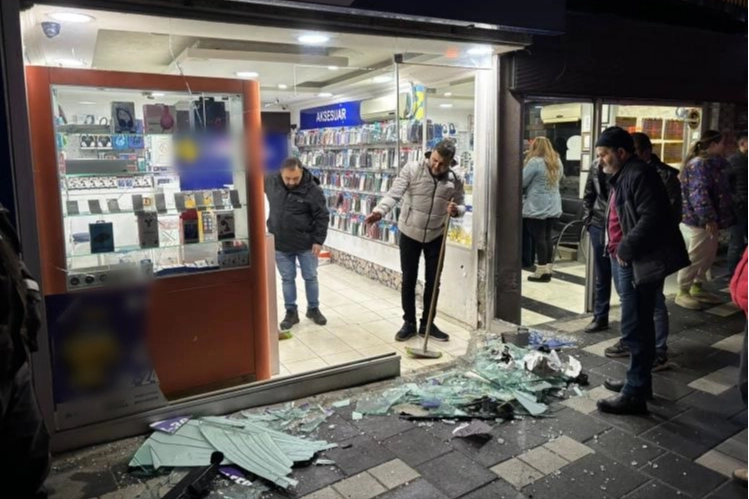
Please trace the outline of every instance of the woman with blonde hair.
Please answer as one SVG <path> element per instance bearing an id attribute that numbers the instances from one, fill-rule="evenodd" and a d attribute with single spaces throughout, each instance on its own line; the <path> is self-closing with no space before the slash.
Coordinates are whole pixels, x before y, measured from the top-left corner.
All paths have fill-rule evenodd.
<path id="1" fill-rule="evenodd" d="M 563 175 L 563 167 L 561 161 L 550 140 L 544 137 L 539 137 L 532 142 L 526 155 L 523 173 L 523 219 L 531 234 L 536 248 L 537 262 L 536 272 L 527 279 L 533 282 L 550 282 L 552 274 L 553 249 L 552 238 L 552 228 L 555 220 L 562 215 L 562 206 L 559 186 Z"/>

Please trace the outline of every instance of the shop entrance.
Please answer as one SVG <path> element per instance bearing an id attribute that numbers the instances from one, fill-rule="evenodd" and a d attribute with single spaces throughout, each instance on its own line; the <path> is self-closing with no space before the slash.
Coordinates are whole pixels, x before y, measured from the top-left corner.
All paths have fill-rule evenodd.
<path id="1" fill-rule="evenodd" d="M 691 140 L 699 136 L 702 124 L 702 109 L 696 106 L 656 105 L 620 102 L 579 102 L 549 99 L 527 100 L 524 106 L 524 150 L 527 154 L 533 140 L 540 136 L 550 140 L 561 161 L 564 174 L 559 189 L 562 205 L 562 214 L 559 220 L 553 222 L 552 243 L 554 248 L 552 278 L 550 282 L 532 282 L 527 279 L 533 275 L 537 261 L 537 251 L 526 219 L 523 228 L 523 243 L 522 324 L 532 326 L 595 311 L 595 258 L 590 239 L 590 234 L 584 223 L 584 204 L 585 190 L 595 159 L 595 141 L 599 132 L 610 126 L 619 126 L 633 133 L 645 133 L 652 143 L 652 155 L 673 168 L 680 169 Z M 667 281 L 666 293 L 675 292 L 673 277 Z M 609 305 L 616 306 L 619 302 L 616 292 L 612 291 Z"/>

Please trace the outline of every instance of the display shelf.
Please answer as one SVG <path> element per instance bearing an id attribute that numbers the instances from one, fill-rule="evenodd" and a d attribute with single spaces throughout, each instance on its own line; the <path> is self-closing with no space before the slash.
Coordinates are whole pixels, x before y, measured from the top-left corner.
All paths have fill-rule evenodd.
<path id="1" fill-rule="evenodd" d="M 386 195 L 388 191 L 381 192 L 367 191 L 359 190 L 355 188 L 337 187 L 339 186 L 323 185 L 321 183 L 320 187 L 324 190 L 332 191 L 349 193 L 354 194 L 360 194 L 366 196 L 373 196 L 382 197 Z"/>
<path id="2" fill-rule="evenodd" d="M 86 258 L 127 253 L 157 251 L 167 249 L 173 249 L 197 247 L 209 247 L 212 245 L 216 245 L 220 246 L 226 243 L 249 243 L 249 238 L 231 238 L 233 239 L 203 241 L 192 243 L 183 243 L 179 241 L 175 241 L 160 245 L 156 247 L 144 248 L 138 245 L 134 245 L 117 247 L 114 251 L 104 252 L 73 254 L 68 253 L 65 257 L 70 259 L 81 258 Z M 87 242 L 79 242 L 73 246 L 84 246 L 88 244 Z"/>
<path id="3" fill-rule="evenodd" d="M 397 175 L 398 171 L 396 168 L 376 169 L 378 168 L 358 168 L 354 167 L 350 168 L 333 167 L 323 166 L 308 166 L 308 169 L 313 170 L 333 171 L 350 172 L 375 173 L 385 173 L 390 174 Z"/>
<path id="4" fill-rule="evenodd" d="M 65 214 L 65 218 L 88 218 L 95 217 L 128 215 L 133 216 L 141 213 L 146 214 L 154 214 L 159 216 L 157 217 L 173 217 L 182 215 L 186 211 L 170 210 L 159 212 L 150 210 L 140 211 L 126 209 L 123 210 L 112 212 L 111 211 L 99 213 L 89 213 Z M 247 204 L 242 204 L 241 206 L 217 208 L 213 207 L 208 207 L 205 209 L 195 209 L 199 212 L 226 212 L 246 208 Z"/>
<path id="5" fill-rule="evenodd" d="M 383 245 L 384 246 L 392 248 L 397 248 L 399 247 L 398 243 L 393 243 L 379 240 L 368 236 L 356 234 L 351 233 L 347 231 L 333 227 L 329 227 L 329 230 L 349 236 L 354 237 L 368 241 Z"/>

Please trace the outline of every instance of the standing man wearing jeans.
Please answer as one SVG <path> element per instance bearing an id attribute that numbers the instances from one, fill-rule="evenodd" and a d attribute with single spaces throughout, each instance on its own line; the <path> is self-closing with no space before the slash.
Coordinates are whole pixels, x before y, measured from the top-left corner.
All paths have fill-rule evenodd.
<path id="1" fill-rule="evenodd" d="M 647 414 L 647 401 L 652 395 L 652 369 L 656 348 L 654 314 L 657 294 L 666 277 L 689 264 L 688 253 L 678 228 L 673 222 L 664 185 L 655 169 L 647 165 L 636 156 L 634 141 L 630 134 L 618 127 L 611 127 L 602 132 L 596 144 L 596 152 L 605 172 L 612 175 L 607 218 L 606 245 L 612 264 L 612 271 L 616 277 L 622 306 L 621 333 L 623 342 L 631 354 L 625 381 L 606 380 L 605 387 L 621 394 L 598 402 L 598 408 L 603 412 L 618 414 Z"/>
<path id="2" fill-rule="evenodd" d="M 611 262 L 605 248 L 604 239 L 609 192 L 609 187 L 608 183 L 610 176 L 605 173 L 597 159 L 590 168 L 587 179 L 583 198 L 584 214 L 584 222 L 588 231 L 594 256 L 595 276 L 595 300 L 594 317 L 591 323 L 583 329 L 587 333 L 594 333 L 604 331 L 609 328 L 609 318 L 612 278 Z"/>
<path id="3" fill-rule="evenodd" d="M 318 325 L 325 325 L 327 321 L 320 311 L 319 294 L 319 285 L 317 275 L 318 257 L 326 238 L 329 219 L 329 212 L 326 200 L 318 180 L 295 157 L 285 160 L 279 173 L 272 175 L 266 179 L 265 189 L 270 211 L 267 223 L 268 231 L 275 236 L 276 265 L 281 276 L 285 310 L 285 317 L 280 325 L 281 331 L 287 331 L 300 322 L 297 306 L 296 271 L 298 261 L 305 284 L 306 297 L 308 304 L 306 316 Z"/>
<path id="4" fill-rule="evenodd" d="M 424 336 L 435 282 L 439 280 L 437 269 L 445 222 L 448 213 L 453 217 L 461 217 L 465 212 L 463 179 L 451 169 L 456 151 L 455 144 L 447 138 L 436 145 L 427 159 L 406 164 L 402 169 L 393 186 L 366 220 L 367 224 L 375 223 L 394 208 L 398 201 L 403 201 L 398 226 L 400 233 L 400 254 L 402 275 L 402 301 L 404 325 L 396 335 L 396 341 L 406 341 L 417 334 Z M 426 266 L 425 270 L 424 303 L 420 326 L 417 332 L 415 294 L 419 264 L 423 252 Z M 432 325 L 429 338 L 445 342 L 449 340 L 449 335 Z"/>

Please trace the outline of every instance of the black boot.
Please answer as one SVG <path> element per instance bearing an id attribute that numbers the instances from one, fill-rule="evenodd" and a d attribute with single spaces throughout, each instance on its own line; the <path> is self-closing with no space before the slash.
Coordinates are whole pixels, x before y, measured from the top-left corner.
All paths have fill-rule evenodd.
<path id="1" fill-rule="evenodd" d="M 589 325 L 584 328 L 584 333 L 594 333 L 604 331 L 609 329 L 608 321 L 598 320 L 600 319 L 594 319 Z"/>
<path id="2" fill-rule="evenodd" d="M 607 378 L 604 383 L 604 387 L 609 390 L 613 392 L 619 393 L 623 390 L 625 383 L 624 381 Z M 652 400 L 653 398 L 652 390 L 647 397 L 648 400 Z"/>
<path id="3" fill-rule="evenodd" d="M 647 402 L 644 400 L 634 398 L 627 395 L 620 394 L 616 396 L 608 399 L 599 400 L 596 405 L 600 411 L 606 413 L 622 415 L 644 415 L 648 413 Z"/>
<path id="4" fill-rule="evenodd" d="M 285 317 L 281 323 L 280 323 L 279 327 L 281 331 L 289 331 L 292 327 L 300 322 L 299 316 L 297 310 L 287 310 Z"/>
<path id="5" fill-rule="evenodd" d="M 433 323 L 430 330 L 429 338 L 436 341 L 445 342 L 449 341 L 450 338 L 448 334 L 442 331 Z M 422 321 L 418 332 L 419 336 L 424 337 L 426 334 L 426 321 Z"/>
<path id="6" fill-rule="evenodd" d="M 395 341 L 403 342 L 408 340 L 416 335 L 417 331 L 415 323 L 409 322 L 404 322 L 403 326 L 398 332 L 395 337 Z"/>
<path id="7" fill-rule="evenodd" d="M 306 314 L 306 317 L 312 320 L 316 325 L 323 326 L 327 324 L 327 320 L 323 314 L 321 313 L 319 308 L 309 308 Z"/>

